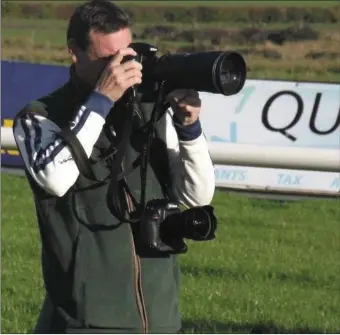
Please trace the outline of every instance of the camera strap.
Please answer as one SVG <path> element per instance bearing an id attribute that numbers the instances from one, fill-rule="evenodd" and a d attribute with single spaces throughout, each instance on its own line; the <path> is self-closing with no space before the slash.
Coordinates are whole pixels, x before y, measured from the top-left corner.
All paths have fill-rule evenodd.
<path id="1" fill-rule="evenodd" d="M 146 136 L 146 140 L 142 147 L 141 153 L 128 169 L 127 168 L 122 171 L 123 160 L 126 148 L 132 132 L 134 115 L 139 113 L 140 106 L 135 95 L 130 103 L 130 110 L 126 112 L 129 115 L 126 120 L 122 138 L 117 149 L 117 153 L 112 167 L 111 180 L 107 195 L 108 196 L 107 201 L 110 209 L 121 222 L 135 223 L 139 222 L 141 214 L 144 210 L 146 202 L 147 173 L 151 147 L 155 132 L 155 125 L 166 110 L 166 106 L 163 102 L 162 85 L 159 91 L 158 98 L 154 105 L 149 122 L 145 124 L 142 130 Z M 134 198 L 125 179 L 140 164 L 141 195 L 139 202 Z M 121 201 L 123 195 L 122 190 L 125 192 L 124 196 L 128 204 L 129 214 L 130 218 L 127 218 L 125 214 L 127 212 L 122 210 Z M 131 211 L 132 204 L 135 210 L 136 211 Z"/>
<path id="2" fill-rule="evenodd" d="M 65 142 L 68 146 L 76 163 L 79 170 L 82 175 L 91 180 L 97 181 L 92 169 L 88 161 L 88 158 L 85 151 L 83 147 L 76 136 L 73 131 L 66 127 L 64 127 L 59 134 L 59 135 Z"/>
<path id="3" fill-rule="evenodd" d="M 125 211 L 122 210 L 122 198 L 125 197 L 126 198 L 131 193 L 127 188 L 127 184 L 124 178 L 119 178 L 121 173 L 125 151 L 130 137 L 132 132 L 132 125 L 133 119 L 135 112 L 135 104 L 133 100 L 131 103 L 132 108 L 126 111 L 125 111 L 127 116 L 126 118 L 121 140 L 118 145 L 116 154 L 112 165 L 111 178 L 107 194 L 107 203 L 110 210 L 122 223 L 130 220 L 125 217 Z M 126 199 L 126 202 L 129 203 L 129 199 Z"/>

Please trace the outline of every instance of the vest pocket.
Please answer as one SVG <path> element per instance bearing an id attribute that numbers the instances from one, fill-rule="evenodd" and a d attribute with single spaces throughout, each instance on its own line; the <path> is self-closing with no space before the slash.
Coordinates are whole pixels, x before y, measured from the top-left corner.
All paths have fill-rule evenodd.
<path id="1" fill-rule="evenodd" d="M 136 303 L 135 290 L 135 274 L 131 244 L 131 232 L 128 224 L 121 224 L 111 213 L 107 205 L 106 198 L 108 184 L 103 185 L 95 185 L 90 189 L 83 189 L 73 193 L 73 207 L 74 214 L 79 224 L 79 235 L 76 253 L 76 260 L 74 276 L 74 296 L 77 303 L 77 319 L 82 322 L 84 328 L 117 328 L 126 329 L 130 328 L 138 329 L 142 326 Z"/>
<path id="2" fill-rule="evenodd" d="M 90 188 L 85 189 L 81 189 L 73 193 L 73 204 L 74 214 L 78 221 L 82 224 L 89 227 L 94 229 L 107 228 L 113 228 L 119 226 L 120 224 L 119 220 L 113 215 L 108 207 L 107 200 L 107 194 L 108 184 L 97 184 Z"/>
<path id="3" fill-rule="evenodd" d="M 74 265 L 75 263 L 74 271 L 73 286 L 72 295 L 73 293 L 73 298 L 76 303 L 76 318 L 81 324 L 85 324 L 85 308 L 84 310 L 85 302 L 85 293 L 86 271 L 86 264 L 85 264 L 87 256 L 86 253 L 86 246 L 83 242 L 83 234 L 80 229 L 76 242 L 76 247 Z"/>
<path id="4" fill-rule="evenodd" d="M 94 232 L 85 227 L 81 227 L 80 238 L 78 242 L 76 256 L 76 264 L 74 270 L 74 280 L 73 293 L 77 308 L 77 319 L 84 328 L 107 328 L 136 329 L 140 328 L 141 323 L 136 304 L 134 288 L 134 270 L 132 260 L 132 253 L 129 238 L 129 229 L 127 225 L 123 225 L 118 228 L 113 230 L 101 230 Z"/>

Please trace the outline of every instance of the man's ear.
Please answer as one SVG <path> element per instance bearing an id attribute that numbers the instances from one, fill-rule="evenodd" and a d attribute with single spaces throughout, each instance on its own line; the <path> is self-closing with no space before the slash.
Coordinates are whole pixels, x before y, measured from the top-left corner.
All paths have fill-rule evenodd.
<path id="1" fill-rule="evenodd" d="M 74 39 L 69 39 L 67 42 L 69 54 L 71 59 L 73 63 L 76 63 L 78 59 L 78 55 L 79 49 Z"/>

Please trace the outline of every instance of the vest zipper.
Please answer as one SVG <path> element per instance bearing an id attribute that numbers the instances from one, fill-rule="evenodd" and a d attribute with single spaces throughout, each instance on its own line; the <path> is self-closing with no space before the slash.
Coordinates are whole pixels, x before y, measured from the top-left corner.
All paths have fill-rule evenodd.
<path id="1" fill-rule="evenodd" d="M 134 260 L 135 278 L 135 286 L 136 300 L 139 311 L 141 317 L 143 330 L 143 333 L 147 334 L 148 330 L 148 323 L 146 311 L 143 294 L 142 288 L 141 271 L 141 265 L 140 260 L 137 254 L 136 255 L 135 246 L 133 241 L 132 239 L 133 256 Z M 131 233 L 132 235 L 132 230 Z"/>
<path id="2" fill-rule="evenodd" d="M 135 279 L 135 284 L 134 289 L 135 291 L 136 301 L 141 319 L 143 329 L 143 333 L 148 334 L 148 323 L 146 309 L 143 294 L 142 285 L 141 268 L 141 264 L 140 259 L 136 252 L 133 236 L 132 229 L 130 225 L 129 227 L 131 234 L 131 243 L 133 254 L 134 271 Z M 128 208 L 129 212 L 133 210 L 133 205 L 129 196 L 125 191 L 125 195 Z"/>

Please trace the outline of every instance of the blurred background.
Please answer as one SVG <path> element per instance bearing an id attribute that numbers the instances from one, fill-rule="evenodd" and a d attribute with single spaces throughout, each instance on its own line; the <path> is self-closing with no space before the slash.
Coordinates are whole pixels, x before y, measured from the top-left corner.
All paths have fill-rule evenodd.
<path id="1" fill-rule="evenodd" d="M 340 9 L 340 1 L 258 1 L 116 1 L 128 12 L 135 22 L 134 32 L 136 40 L 154 43 L 162 52 L 196 51 L 230 49 L 238 50 L 247 57 L 249 78 L 266 78 L 308 80 L 339 81 Z M 29 61 L 68 64 L 68 55 L 65 51 L 65 27 L 75 4 L 70 1 L 2 1 L 2 58 Z"/>
<path id="2" fill-rule="evenodd" d="M 340 291 L 339 287 L 340 265 L 340 200 L 307 199 L 296 201 L 283 201 L 251 198 L 245 195 L 217 191 L 213 201 L 219 220 L 217 238 L 214 242 L 200 243 L 189 242 L 189 253 L 180 257 L 183 271 L 181 298 L 184 333 L 340 333 Z M 246 58 L 249 78 L 340 83 L 340 1 L 116 1 L 134 18 L 134 40 L 148 42 L 157 46 L 160 54 L 167 52 L 187 52 L 211 50 L 237 50 Z M 30 333 L 34 327 L 44 294 L 40 264 L 40 244 L 32 196 L 24 176 L 1 173 L 2 191 L 2 214 L 1 329 L 2 333 Z M 69 60 L 66 45 L 66 24 L 78 1 L 1 1 L 2 16 L 1 25 L 2 60 L 9 60 L 48 64 L 69 65 Z"/>

